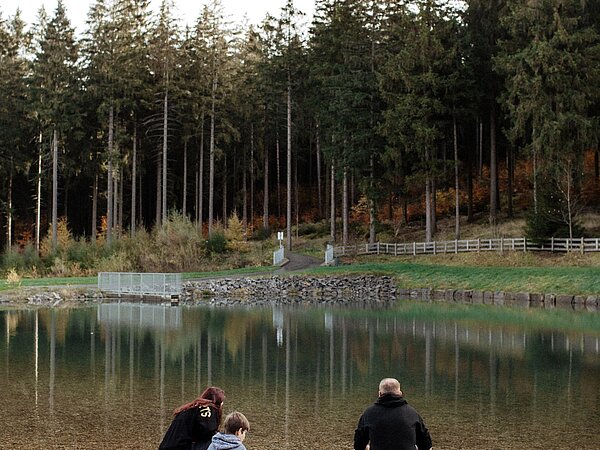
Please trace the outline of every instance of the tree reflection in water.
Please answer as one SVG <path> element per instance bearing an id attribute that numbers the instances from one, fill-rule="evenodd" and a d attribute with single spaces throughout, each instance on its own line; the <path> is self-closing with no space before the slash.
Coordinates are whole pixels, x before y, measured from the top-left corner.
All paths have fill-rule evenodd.
<path id="1" fill-rule="evenodd" d="M 483 307 L 482 320 L 459 321 L 454 313 L 447 320 L 428 304 L 405 310 L 402 306 L 345 308 L 307 306 L 264 308 L 173 307 L 158 305 L 123 303 L 76 309 L 13 310 L 0 312 L 1 358 L 5 366 L 1 379 L 0 419 L 5 425 L 0 433 L 0 447 L 157 448 L 174 407 L 196 396 L 204 386 L 214 384 L 223 387 L 227 393 L 226 410 L 243 410 L 253 424 L 247 441 L 249 449 L 349 448 L 358 416 L 375 398 L 378 380 L 386 375 L 400 378 L 407 398 L 423 414 L 438 448 L 557 448 L 567 440 L 593 449 L 598 439 L 590 425 L 600 419 L 600 368 L 598 316 L 586 318 L 588 329 L 556 330 L 551 326 L 531 328 L 523 324 L 533 314 L 544 322 L 546 311 L 522 311 L 523 318 L 496 321 L 496 309 Z M 554 314 L 580 314 L 566 311 Z"/>

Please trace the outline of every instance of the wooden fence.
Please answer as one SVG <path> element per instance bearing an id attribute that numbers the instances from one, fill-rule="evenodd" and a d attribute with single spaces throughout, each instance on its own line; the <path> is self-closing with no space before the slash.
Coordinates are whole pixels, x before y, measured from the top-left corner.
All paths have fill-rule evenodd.
<path id="1" fill-rule="evenodd" d="M 529 240 L 525 238 L 498 238 L 496 239 L 480 239 L 403 243 L 391 243 L 357 244 L 345 246 L 335 246 L 333 252 L 335 257 L 350 255 L 383 254 L 398 256 L 403 255 L 440 254 L 491 251 L 501 252 L 508 251 L 518 251 L 525 252 L 529 251 L 568 252 L 577 252 L 581 253 L 600 252 L 600 238 L 553 238 L 542 242 Z"/>

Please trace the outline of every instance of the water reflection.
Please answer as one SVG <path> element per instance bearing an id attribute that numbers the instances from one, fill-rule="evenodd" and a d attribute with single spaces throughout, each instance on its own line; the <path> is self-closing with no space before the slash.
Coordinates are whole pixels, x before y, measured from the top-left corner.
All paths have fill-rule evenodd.
<path id="1" fill-rule="evenodd" d="M 2 341 L 0 349 L 5 366 L 1 380 L 0 418 L 6 425 L 0 433 L 0 448 L 19 448 L 20 436 L 33 436 L 24 447 L 115 448 L 155 448 L 167 426 L 172 408 L 196 396 L 205 385 L 218 384 L 229 394 L 225 408 L 245 411 L 253 424 L 247 447 L 267 449 L 295 448 L 349 448 L 357 416 L 373 400 L 379 378 L 389 375 L 399 377 L 410 402 L 422 412 L 432 431 L 436 448 L 513 448 L 518 445 L 552 448 L 571 438 L 584 447 L 594 447 L 598 440 L 590 425 L 600 419 L 599 341 L 597 315 L 588 331 L 561 331 L 523 327 L 522 316 L 512 322 L 494 320 L 494 309 L 489 309 L 489 319 L 469 322 L 428 318 L 436 306 L 422 305 L 408 312 L 400 309 L 290 307 L 225 309 L 124 303 L 69 310 L 1 311 Z M 547 311 L 524 311 L 525 317 Z M 37 412 L 31 420 L 22 420 L 33 410 Z"/>

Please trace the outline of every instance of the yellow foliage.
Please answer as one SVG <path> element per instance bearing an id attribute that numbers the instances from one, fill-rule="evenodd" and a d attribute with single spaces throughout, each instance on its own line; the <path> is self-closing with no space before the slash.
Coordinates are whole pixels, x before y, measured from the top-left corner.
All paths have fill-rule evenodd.
<path id="1" fill-rule="evenodd" d="M 68 226 L 68 222 L 66 217 L 62 217 L 58 219 L 57 226 L 57 250 L 60 252 L 66 252 L 74 240 Z M 46 236 L 40 244 L 40 252 L 43 257 L 48 256 L 52 251 L 52 228 L 50 225 Z"/>
<path id="2" fill-rule="evenodd" d="M 227 227 L 225 231 L 225 237 L 228 243 L 229 248 L 235 251 L 247 251 L 247 243 L 245 242 L 245 238 L 243 224 L 237 215 L 238 214 L 234 211 L 231 215 L 228 221 Z"/>
<path id="3" fill-rule="evenodd" d="M 11 285 L 20 285 L 21 283 L 21 277 L 17 272 L 15 268 L 11 268 L 8 272 L 7 277 L 7 283 Z"/>

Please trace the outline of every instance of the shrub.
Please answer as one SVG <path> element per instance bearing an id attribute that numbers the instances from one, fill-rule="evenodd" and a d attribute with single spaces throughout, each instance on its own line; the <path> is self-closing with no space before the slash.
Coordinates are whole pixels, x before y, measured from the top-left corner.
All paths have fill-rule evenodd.
<path id="1" fill-rule="evenodd" d="M 234 211 L 228 221 L 228 225 L 225 231 L 225 238 L 226 238 L 228 247 L 232 250 L 238 252 L 244 252 L 248 251 L 248 246 L 245 237 L 244 233 L 243 224 L 239 219 L 236 212 Z"/>
<path id="2" fill-rule="evenodd" d="M 301 236 L 310 237 L 314 238 L 328 236 L 329 230 L 327 224 L 323 221 L 320 222 L 302 223 L 298 225 L 298 235 Z"/>
<path id="3" fill-rule="evenodd" d="M 70 275 L 71 273 L 68 266 L 62 258 L 58 256 L 55 256 L 49 270 L 52 276 L 60 277 L 64 277 Z"/>
<path id="4" fill-rule="evenodd" d="M 254 232 L 251 237 L 252 240 L 258 240 L 262 241 L 270 238 L 271 234 L 271 228 L 269 227 L 266 228 L 262 226 L 257 228 L 256 228 Z"/>
<path id="5" fill-rule="evenodd" d="M 97 263 L 97 267 L 98 271 L 113 272 L 126 272 L 134 270 L 133 264 L 126 251 L 122 250 L 119 250 L 107 257 L 101 258 Z"/>
<path id="6" fill-rule="evenodd" d="M 10 285 L 20 285 L 21 283 L 21 277 L 14 268 L 11 268 L 8 272 L 6 282 Z"/>
<path id="7" fill-rule="evenodd" d="M 12 269 L 23 270 L 25 268 L 23 255 L 16 251 L 12 250 L 10 251 L 6 251 L 2 256 L 2 267 L 6 270 Z"/>
<path id="8" fill-rule="evenodd" d="M 57 226 L 57 240 L 56 253 L 61 255 L 67 252 L 73 240 L 72 235 L 69 229 L 67 218 L 63 217 L 58 219 Z M 52 227 L 50 226 L 45 237 L 40 244 L 40 252 L 42 257 L 49 257 L 54 253 L 52 247 Z"/>
<path id="9" fill-rule="evenodd" d="M 526 218 L 526 224 L 525 231 L 527 237 L 535 241 L 540 241 L 554 237 L 558 237 L 562 238 L 569 237 L 569 226 L 565 219 L 566 215 L 565 210 L 566 209 L 565 202 L 552 186 L 552 182 L 541 186 L 538 192 L 538 202 L 537 211 L 532 207 Z M 580 225 L 577 217 L 573 217 L 573 237 L 579 237 L 584 236 L 584 231 Z"/>
<path id="10" fill-rule="evenodd" d="M 32 243 L 27 243 L 22 251 L 22 255 L 24 267 L 28 270 L 33 269 L 41 265 L 41 260 L 39 255 L 35 247 Z"/>
<path id="11" fill-rule="evenodd" d="M 139 270 L 169 272 L 193 271 L 199 264 L 204 255 L 201 237 L 195 225 L 187 218 L 176 212 L 172 212 L 161 226 L 154 229 L 151 233 L 141 230 L 131 239 L 123 238 L 122 241 L 130 261 Z"/>
<path id="12" fill-rule="evenodd" d="M 223 232 L 221 231 L 214 231 L 208 238 L 205 244 L 206 250 L 211 253 L 221 254 L 225 252 L 226 250 L 227 241 Z"/>
<path id="13" fill-rule="evenodd" d="M 88 270 L 96 266 L 99 255 L 99 249 L 97 244 L 89 242 L 82 238 L 75 240 L 69 247 L 66 253 L 68 261 L 73 263 L 77 263 L 82 270 Z"/>

